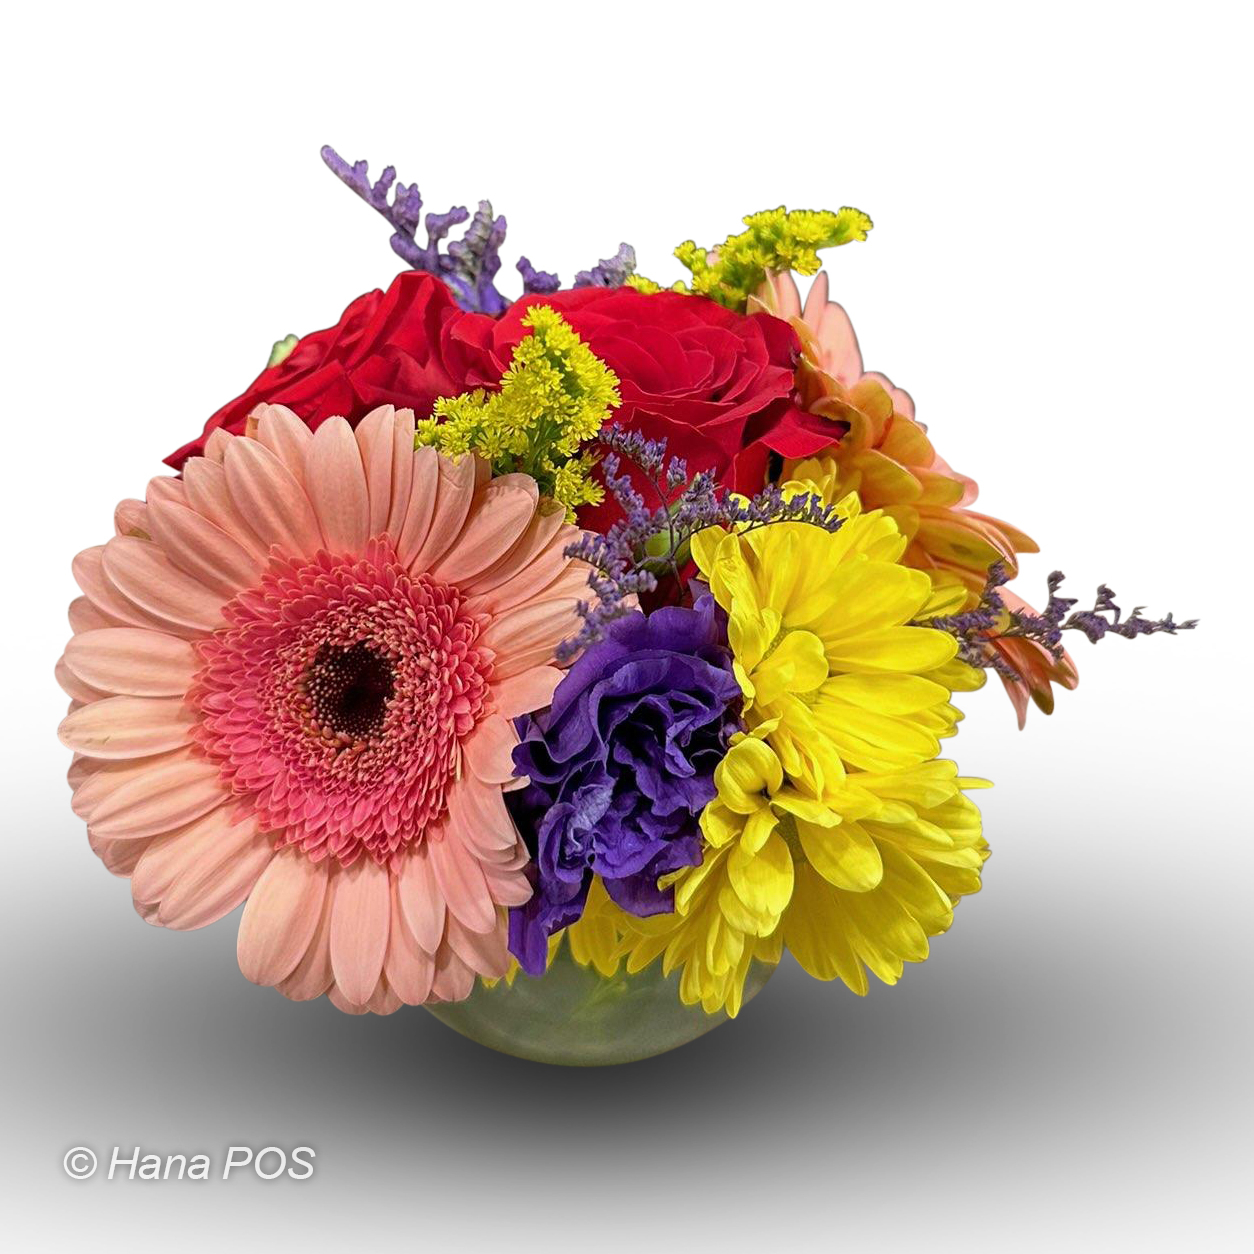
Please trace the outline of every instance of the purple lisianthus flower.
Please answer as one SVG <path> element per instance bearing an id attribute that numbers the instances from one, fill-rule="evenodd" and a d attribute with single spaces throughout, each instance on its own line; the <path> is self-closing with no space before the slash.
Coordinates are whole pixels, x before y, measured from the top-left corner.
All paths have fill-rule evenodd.
<path id="1" fill-rule="evenodd" d="M 647 915 L 673 910 L 673 893 L 658 887 L 659 876 L 701 862 L 700 812 L 715 795 L 713 773 L 739 723 L 740 688 L 733 675 L 721 610 L 707 593 L 692 608 L 664 607 L 647 614 L 636 611 L 611 623 L 604 637 L 586 650 L 557 687 L 550 710 L 521 721 L 522 740 L 513 753 L 516 772 L 531 779 L 527 788 L 506 795 L 533 856 L 534 897 L 510 913 L 509 946 L 525 971 L 539 975 L 546 967 L 548 936 L 580 918 L 594 873 L 601 876 L 611 898 L 630 914 Z"/>

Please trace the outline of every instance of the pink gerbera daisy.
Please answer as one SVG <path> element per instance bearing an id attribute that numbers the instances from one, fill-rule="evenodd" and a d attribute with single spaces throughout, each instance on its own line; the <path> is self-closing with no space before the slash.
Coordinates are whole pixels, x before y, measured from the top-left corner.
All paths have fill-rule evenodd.
<path id="1" fill-rule="evenodd" d="M 326 993 L 344 1011 L 389 1013 L 401 1004 L 465 998 L 477 975 L 500 977 L 507 967 L 505 910 L 529 898 L 525 851 L 502 796 L 514 783 L 512 718 L 546 706 L 561 675 L 554 663 L 556 645 L 573 633 L 588 571 L 563 553 L 577 532 L 525 474 L 489 478 L 486 464 L 471 455 L 455 461 L 415 444 L 412 411 L 378 408 L 354 430 L 338 417 L 311 431 L 282 406 L 261 406 L 244 437 L 215 432 L 203 457 L 188 460 L 182 477 L 152 480 L 145 501 L 119 505 L 114 539 L 77 556 L 73 570 L 84 595 L 70 606 L 72 636 L 57 673 L 73 704 L 59 736 L 77 754 L 69 777 L 93 847 L 111 871 L 131 878 L 136 909 L 151 923 L 172 928 L 203 927 L 246 900 L 237 945 L 246 977 L 301 1001 Z"/>

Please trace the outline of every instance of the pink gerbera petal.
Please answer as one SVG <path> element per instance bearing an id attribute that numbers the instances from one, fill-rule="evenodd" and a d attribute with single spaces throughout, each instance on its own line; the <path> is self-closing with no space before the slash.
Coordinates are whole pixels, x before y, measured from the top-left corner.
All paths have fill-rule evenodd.
<path id="1" fill-rule="evenodd" d="M 60 738 L 66 746 L 86 755 L 102 758 L 137 758 L 170 751 L 190 742 L 195 717 L 180 698 L 150 698 L 126 696 L 112 696 L 86 705 L 65 718 L 59 728 Z"/>
<path id="2" fill-rule="evenodd" d="M 197 659 L 192 645 L 184 639 L 146 629 L 105 627 L 100 629 L 83 631 L 72 638 L 66 647 L 65 664 L 75 676 L 105 693 L 150 697 L 175 697 L 186 693 L 197 667 Z"/>
<path id="3" fill-rule="evenodd" d="M 322 911 L 318 924 L 302 958 L 293 971 L 277 986 L 284 996 L 297 1001 L 312 1000 L 328 992 L 334 982 L 330 949 L 331 920 L 334 912 L 335 899 L 340 877 L 332 874 L 328 880 Z"/>
<path id="4" fill-rule="evenodd" d="M 350 1000 L 360 1004 L 368 1001 L 381 973 L 388 943 L 391 897 L 388 870 L 370 860 L 362 860 L 340 871 L 330 929 L 331 960 L 336 982 Z"/>
<path id="5" fill-rule="evenodd" d="M 115 510 L 114 519 L 115 531 L 116 535 L 130 535 L 142 538 L 150 538 L 147 506 L 143 501 L 128 499 L 119 503 Z"/>
<path id="6" fill-rule="evenodd" d="M 256 422 L 256 438 L 280 459 L 298 481 L 304 482 L 305 455 L 313 433 L 291 410 L 282 405 L 264 404 L 255 409 L 251 416 Z"/>
<path id="7" fill-rule="evenodd" d="M 384 968 L 389 983 L 403 1002 L 412 1005 L 422 1005 L 430 995 L 435 966 L 434 951 L 438 946 L 438 940 L 428 948 L 420 944 L 407 923 L 399 896 L 398 880 L 393 876 L 391 887 L 392 897 L 391 923 Z"/>
<path id="8" fill-rule="evenodd" d="M 425 842 L 415 848 L 402 860 L 395 877 L 397 895 L 407 926 L 420 946 L 430 954 L 438 950 L 444 930 L 446 911 L 445 899 L 437 884 L 429 857 L 430 843 Z"/>
<path id="9" fill-rule="evenodd" d="M 279 458 L 257 440 L 235 437 L 227 446 L 223 460 L 226 482 L 233 505 L 264 547 L 277 546 L 284 552 L 309 556 L 316 552 L 322 540 L 317 517 L 302 484 Z"/>
<path id="10" fill-rule="evenodd" d="M 295 850 L 289 849 L 272 858 L 256 885 L 246 904 L 237 941 L 237 954 L 241 970 L 248 979 L 257 984 L 276 984 L 290 974 L 304 955 L 319 923 L 328 877 L 326 863 L 315 863 Z"/>
<path id="11" fill-rule="evenodd" d="M 392 497 L 393 442 L 396 427 L 394 406 L 387 405 L 374 409 L 359 423 L 354 432 L 364 469 L 369 507 L 367 531 L 370 536 L 386 532 Z"/>
<path id="12" fill-rule="evenodd" d="M 306 450 L 305 482 L 320 524 L 325 547 L 333 554 L 357 555 L 362 551 L 370 534 L 370 507 L 365 471 L 357 444 L 349 424 L 342 418 L 331 418 L 319 426 Z"/>

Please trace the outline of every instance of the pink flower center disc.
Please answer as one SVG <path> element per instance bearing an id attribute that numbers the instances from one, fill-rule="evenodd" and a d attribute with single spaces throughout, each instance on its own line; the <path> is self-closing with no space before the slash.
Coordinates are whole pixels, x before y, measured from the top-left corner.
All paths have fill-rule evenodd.
<path id="1" fill-rule="evenodd" d="M 317 859 L 332 855 L 347 865 L 365 852 L 383 864 L 442 820 L 446 810 L 446 791 L 459 763 L 460 745 L 486 710 L 493 654 L 475 644 L 487 620 L 464 612 L 459 589 L 422 574 L 410 575 L 386 539 L 374 539 L 361 559 L 335 559 L 324 553 L 309 563 L 274 561 L 258 586 L 237 596 L 223 611 L 228 625 L 198 645 L 202 664 L 190 694 L 202 717 L 196 733 L 200 746 L 218 763 L 231 788 L 270 827 Z"/>

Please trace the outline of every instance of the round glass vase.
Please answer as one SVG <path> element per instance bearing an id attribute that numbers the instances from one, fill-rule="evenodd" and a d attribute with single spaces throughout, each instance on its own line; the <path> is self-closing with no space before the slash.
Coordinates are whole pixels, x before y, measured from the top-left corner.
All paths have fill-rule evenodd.
<path id="1" fill-rule="evenodd" d="M 633 1062 L 663 1053 L 698 1038 L 728 1020 L 726 1013 L 708 1014 L 699 1006 L 687 1006 L 679 999 L 678 972 L 663 977 L 659 961 L 634 976 L 621 970 L 609 979 L 575 962 L 563 945 L 542 977 L 532 978 L 519 974 L 511 984 L 501 981 L 491 988 L 478 983 L 469 997 L 461 1002 L 429 1005 L 424 1008 L 459 1034 L 497 1051 L 533 1061 L 566 1066 L 600 1066 Z M 754 963 L 749 970 L 742 999 L 746 1003 L 760 991 L 776 968 Z"/>

